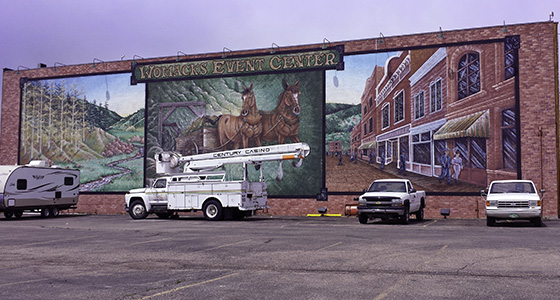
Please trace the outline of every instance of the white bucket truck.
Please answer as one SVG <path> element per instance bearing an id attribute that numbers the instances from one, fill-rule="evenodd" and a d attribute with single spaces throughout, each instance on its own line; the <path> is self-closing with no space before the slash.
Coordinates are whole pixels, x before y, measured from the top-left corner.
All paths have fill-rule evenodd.
<path id="1" fill-rule="evenodd" d="M 189 156 L 185 156 L 172 152 L 162 152 L 155 155 L 156 167 L 156 172 L 165 176 L 157 178 L 150 187 L 132 190 L 125 195 L 125 208 L 133 219 L 144 219 L 151 213 L 155 213 L 159 218 L 168 218 L 176 212 L 186 212 L 202 210 L 205 218 L 209 220 L 220 220 L 225 217 L 241 219 L 257 210 L 261 210 L 267 207 L 267 187 L 262 171 L 262 163 L 266 161 L 280 161 L 278 180 L 282 178 L 282 160 L 300 160 L 294 166 L 299 167 L 310 151 L 309 145 L 305 143 L 293 143 L 208 153 Z M 243 179 L 226 181 L 226 172 L 220 169 L 226 165 L 241 164 L 243 171 Z M 250 182 L 247 168 L 252 165 L 260 171 L 259 181 Z M 184 167 L 181 173 L 181 163 Z"/>

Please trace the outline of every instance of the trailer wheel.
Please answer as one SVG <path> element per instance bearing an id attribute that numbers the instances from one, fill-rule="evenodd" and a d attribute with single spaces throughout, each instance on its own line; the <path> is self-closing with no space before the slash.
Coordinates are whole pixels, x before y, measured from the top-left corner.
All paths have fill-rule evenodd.
<path id="1" fill-rule="evenodd" d="M 203 211 L 205 219 L 214 221 L 217 220 L 222 220 L 223 218 L 223 209 L 219 201 L 215 200 L 211 200 L 204 204 L 204 206 Z"/>
<path id="2" fill-rule="evenodd" d="M 57 217 L 60 213 L 59 209 L 57 208 L 52 208 L 51 211 L 51 217 Z"/>
<path id="3" fill-rule="evenodd" d="M 130 216 L 134 219 L 143 219 L 147 217 L 148 213 L 145 207 L 143 202 L 140 200 L 135 200 L 130 207 L 129 212 Z"/>
<path id="4" fill-rule="evenodd" d="M 43 208 L 41 211 L 41 216 L 45 218 L 50 217 L 52 213 L 51 209 L 47 208 Z"/>
<path id="5" fill-rule="evenodd" d="M 14 212 L 14 215 L 16 219 L 18 219 L 22 217 L 23 215 L 23 211 L 18 211 Z"/>
<path id="6" fill-rule="evenodd" d="M 11 219 L 13 217 L 14 213 L 11 211 L 4 211 L 4 215 L 6 219 Z"/>

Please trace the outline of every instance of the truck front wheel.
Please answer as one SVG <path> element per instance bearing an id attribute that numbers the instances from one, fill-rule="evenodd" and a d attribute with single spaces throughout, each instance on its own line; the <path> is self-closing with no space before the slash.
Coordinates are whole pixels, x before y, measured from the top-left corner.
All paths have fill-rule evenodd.
<path id="1" fill-rule="evenodd" d="M 204 217 L 207 220 L 213 220 L 211 221 L 219 220 L 223 219 L 223 209 L 219 201 L 215 200 L 210 200 L 205 204 L 203 209 Z"/>
<path id="2" fill-rule="evenodd" d="M 148 213 L 145 207 L 143 202 L 140 200 L 135 200 L 131 205 L 129 211 L 130 216 L 134 219 L 143 219 L 147 217 Z"/>
<path id="3" fill-rule="evenodd" d="M 366 214 L 361 214 L 358 216 L 359 222 L 359 223 L 364 224 L 366 224 L 368 222 L 369 216 Z"/>
<path id="4" fill-rule="evenodd" d="M 409 208 L 410 207 L 406 206 L 404 212 L 404 213 L 401 217 L 400 219 L 401 223 L 405 225 L 409 224 Z"/>

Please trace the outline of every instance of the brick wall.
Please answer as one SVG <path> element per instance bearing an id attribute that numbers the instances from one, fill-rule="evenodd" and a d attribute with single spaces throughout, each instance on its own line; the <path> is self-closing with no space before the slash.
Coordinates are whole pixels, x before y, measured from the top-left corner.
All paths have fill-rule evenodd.
<path id="1" fill-rule="evenodd" d="M 423 46 L 433 46 L 503 38 L 509 35 L 519 35 L 521 39 L 521 47 L 519 51 L 519 79 L 521 136 L 522 178 L 534 180 L 538 187 L 547 189 L 544 212 L 546 217 L 558 217 L 558 130 L 557 126 L 558 114 L 558 74 L 557 23 L 549 22 L 509 25 L 505 33 L 502 26 L 450 31 L 443 32 L 443 38 L 439 37 L 439 32 L 389 37 L 383 37 L 383 43 L 378 43 L 376 39 L 367 39 L 335 43 L 331 45 L 344 44 L 346 54 L 365 52 L 376 50 L 396 50 L 404 48 Z M 0 145 L 0 164 L 17 164 L 18 147 L 20 99 L 20 78 L 43 78 L 97 74 L 107 72 L 130 71 L 131 61 L 108 62 L 105 68 L 94 68 L 91 63 L 71 66 L 57 66 L 56 72 L 52 67 L 19 71 L 4 71 L 3 76 L 2 122 Z M 344 213 L 344 204 L 353 203 L 354 196 L 329 196 L 329 202 L 318 202 L 313 199 L 269 199 L 269 215 L 304 215 L 308 213 L 316 213 L 319 206 L 326 206 L 331 213 Z M 484 217 L 484 207 L 480 196 L 431 196 L 427 202 L 426 217 L 437 218 L 441 208 L 451 208 L 451 218 L 469 218 Z M 81 195 L 77 212 L 106 214 L 113 213 L 124 213 L 124 195 L 120 194 Z M 221 52 L 181 57 L 191 59 L 220 58 Z M 269 49 L 254 50 L 234 52 L 234 55 L 268 54 Z M 288 47 L 281 49 L 293 51 L 319 48 L 321 44 Z M 171 60 L 175 57 L 142 60 L 142 62 Z M 477 215 L 477 203 L 480 210 Z"/>

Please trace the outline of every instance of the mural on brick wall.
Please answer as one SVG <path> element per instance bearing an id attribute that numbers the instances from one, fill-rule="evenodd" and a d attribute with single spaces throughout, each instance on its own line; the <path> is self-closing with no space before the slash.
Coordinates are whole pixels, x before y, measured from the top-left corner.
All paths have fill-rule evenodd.
<path id="1" fill-rule="evenodd" d="M 388 53 L 376 53 L 345 56 L 345 71 L 326 71 L 326 185 L 329 191 L 348 192 L 358 192 L 366 188 L 374 179 L 402 177 L 411 179 L 416 188 L 432 192 L 455 193 L 475 193 L 486 187 L 489 182 L 498 179 L 517 179 L 519 171 L 518 151 L 518 125 L 515 80 L 519 41 L 517 37 L 508 37 L 502 42 L 469 44 L 435 48 L 411 49 Z"/>
<path id="2" fill-rule="evenodd" d="M 262 166 L 270 195 L 316 195 L 323 185 L 323 162 L 322 158 L 323 130 L 322 126 L 324 90 L 323 85 L 324 71 L 303 72 L 226 77 L 188 80 L 151 82 L 147 83 L 147 103 L 146 176 L 150 179 L 156 177 L 154 155 L 162 151 L 174 151 L 184 155 L 188 155 L 259 146 L 298 142 L 304 142 L 310 145 L 311 153 L 300 168 L 294 168 L 291 163 L 265 162 Z M 229 165 L 227 174 L 241 177 L 241 165 Z M 249 168 L 253 180 L 257 180 L 259 172 Z M 284 176 L 280 182 L 276 180 L 280 167 Z M 293 92 L 297 94 L 296 98 L 292 97 Z"/>
<path id="3" fill-rule="evenodd" d="M 162 151 L 172 151 L 185 155 L 208 153 L 234 149 L 300 142 L 308 143 L 311 151 L 301 167 L 296 168 L 289 164 L 278 162 L 264 162 L 261 169 L 267 182 L 267 191 L 270 196 L 315 197 L 324 186 L 324 158 L 323 154 L 324 130 L 325 69 L 344 69 L 343 57 L 344 47 L 338 46 L 331 48 L 326 47 L 304 52 L 283 52 L 243 57 L 227 57 L 197 60 L 158 62 L 132 65 L 131 83 L 142 82 L 147 84 L 146 119 L 146 151 L 145 166 L 146 180 L 150 181 L 157 176 L 154 156 Z M 243 178 L 241 165 L 227 165 L 229 180 Z M 249 169 L 249 178 L 257 181 L 260 171 Z"/>
<path id="4" fill-rule="evenodd" d="M 54 79 L 46 79 L 26 81 L 22 88 L 20 134 L 19 164 L 26 164 L 33 160 L 47 160 L 58 166 L 81 169 L 81 184 L 80 191 L 106 192 L 111 191 L 124 191 L 143 186 L 144 119 L 145 89 L 144 84 L 134 86 L 130 85 L 130 73 L 124 73 Z"/>

